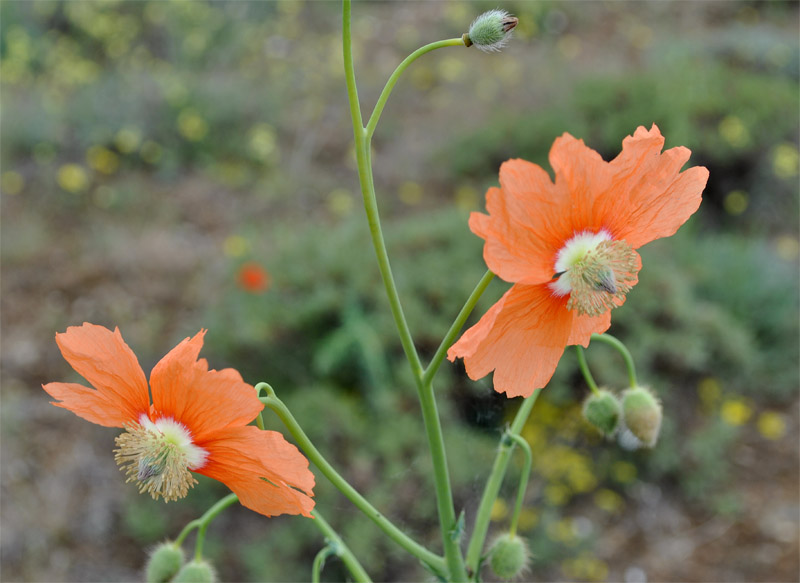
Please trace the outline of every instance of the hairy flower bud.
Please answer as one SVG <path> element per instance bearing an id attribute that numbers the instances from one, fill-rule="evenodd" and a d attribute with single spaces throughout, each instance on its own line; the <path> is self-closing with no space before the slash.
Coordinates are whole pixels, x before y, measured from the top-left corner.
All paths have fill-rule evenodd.
<path id="1" fill-rule="evenodd" d="M 147 583 L 168 583 L 179 572 L 184 563 L 184 557 L 182 549 L 178 546 L 171 542 L 166 542 L 159 545 L 151 552 L 145 568 L 145 579 Z"/>
<path id="2" fill-rule="evenodd" d="M 622 398 L 623 420 L 625 426 L 641 443 L 645 447 L 651 448 L 655 445 L 660 431 L 662 416 L 662 408 L 659 401 L 650 390 L 637 386 L 624 391 Z"/>
<path id="3" fill-rule="evenodd" d="M 175 583 L 215 583 L 218 579 L 215 571 L 208 561 L 200 560 L 193 560 L 185 565 L 178 573 L 172 581 Z"/>
<path id="4" fill-rule="evenodd" d="M 485 52 L 493 52 L 501 50 L 507 43 L 511 35 L 511 31 L 518 25 L 518 19 L 504 10 L 494 9 L 486 12 L 477 17 L 470 26 L 469 32 L 462 36 L 466 47 L 474 45 L 479 49 Z"/>
<path id="5" fill-rule="evenodd" d="M 612 393 L 606 389 L 600 389 L 598 393 L 591 393 L 584 402 L 583 409 L 583 414 L 585 419 L 607 437 L 612 437 L 617 431 L 622 413 L 622 407 L 618 398 Z"/>
<path id="6" fill-rule="evenodd" d="M 521 575 L 528 569 L 530 557 L 527 545 L 523 539 L 517 536 L 507 533 L 498 537 L 491 546 L 489 560 L 490 567 L 493 573 L 498 577 L 504 580 L 511 580 Z"/>

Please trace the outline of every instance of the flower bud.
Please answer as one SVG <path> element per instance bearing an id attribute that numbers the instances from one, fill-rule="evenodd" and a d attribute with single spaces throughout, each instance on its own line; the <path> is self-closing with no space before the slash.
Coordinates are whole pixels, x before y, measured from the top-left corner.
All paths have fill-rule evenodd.
<path id="1" fill-rule="evenodd" d="M 214 569 L 207 561 L 201 560 L 194 560 L 185 565 L 178 573 L 172 581 L 175 583 L 214 583 L 218 580 Z"/>
<path id="2" fill-rule="evenodd" d="M 171 581 L 174 576 L 179 572 L 184 563 L 184 557 L 182 549 L 178 546 L 171 542 L 166 542 L 159 545 L 151 552 L 145 568 L 145 580 L 149 583 L 165 583 Z"/>
<path id="3" fill-rule="evenodd" d="M 644 447 L 650 448 L 654 446 L 659 435 L 662 418 L 662 408 L 659 401 L 650 390 L 641 387 L 635 387 L 624 391 L 622 398 L 623 421 L 628 430 L 639 440 Z"/>
<path id="4" fill-rule="evenodd" d="M 617 431 L 622 413 L 622 407 L 618 398 L 612 393 L 606 389 L 600 389 L 598 393 L 591 393 L 584 402 L 583 409 L 583 414 L 585 419 L 607 437 L 612 437 Z"/>
<path id="5" fill-rule="evenodd" d="M 490 550 L 489 562 L 492 572 L 498 577 L 504 580 L 511 580 L 521 575 L 528 569 L 530 557 L 527 545 L 523 539 L 517 536 L 507 533 L 498 537 L 493 544 Z"/>
<path id="6" fill-rule="evenodd" d="M 477 17 L 470 26 L 469 31 L 463 37 L 464 42 L 467 47 L 474 45 L 479 49 L 485 52 L 493 52 L 501 50 L 507 43 L 511 35 L 511 31 L 517 26 L 519 20 L 504 10 L 494 9 L 486 12 Z"/>

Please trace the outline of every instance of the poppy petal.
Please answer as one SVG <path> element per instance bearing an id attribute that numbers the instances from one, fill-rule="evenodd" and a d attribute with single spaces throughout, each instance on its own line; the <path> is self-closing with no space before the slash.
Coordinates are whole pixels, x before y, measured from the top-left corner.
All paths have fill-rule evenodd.
<path id="1" fill-rule="evenodd" d="M 315 482 L 314 477 L 308 468 L 308 460 L 278 432 L 261 430 L 253 426 L 231 427 L 218 431 L 208 441 L 197 444 L 209 453 L 206 465 L 194 471 L 224 483 L 238 496 L 242 505 L 266 516 L 285 514 L 298 514 L 309 516 L 314 504 L 312 490 Z"/>
<path id="2" fill-rule="evenodd" d="M 122 427 L 132 419 L 126 411 L 121 410 L 115 401 L 110 401 L 106 394 L 82 385 L 74 383 L 67 383 L 53 382 L 42 386 L 45 391 L 59 402 L 53 401 L 53 405 L 64 408 L 86 420 L 99 425 L 109 427 Z"/>
<path id="3" fill-rule="evenodd" d="M 623 141 L 623 150 L 609 165 L 613 172 L 613 188 L 598 203 L 596 212 L 604 217 L 616 239 L 624 239 L 632 248 L 637 248 L 656 239 L 673 235 L 677 230 L 699 207 L 709 174 L 705 167 L 693 167 L 680 172 L 692 153 L 685 147 L 676 147 L 660 153 L 665 141 L 655 123 L 650 131 L 640 127 Z"/>
<path id="4" fill-rule="evenodd" d="M 113 426 L 120 426 L 119 420 L 128 421 L 138 419 L 139 415 L 149 410 L 149 397 L 146 379 L 135 355 L 124 341 L 118 328 L 112 331 L 104 327 L 88 323 L 78 326 L 68 327 L 65 333 L 56 333 L 56 341 L 63 356 L 76 372 L 85 378 L 96 390 L 97 395 L 92 397 L 91 389 L 73 384 L 62 384 L 58 388 L 50 388 L 60 395 L 50 394 L 64 401 L 62 406 L 80 415 L 77 410 L 109 415 L 106 425 L 113 422 Z M 68 397 L 64 387 L 82 387 L 80 391 Z M 97 423 L 96 418 L 90 420 Z"/>
<path id="5" fill-rule="evenodd" d="M 484 258 L 488 267 L 503 279 L 510 282 L 534 284 L 547 282 L 553 275 L 553 257 L 562 239 L 560 235 L 559 217 L 563 214 L 559 209 L 566 199 L 556 188 L 545 171 L 537 165 L 521 160 L 509 160 L 502 165 L 500 171 L 500 188 L 490 188 L 487 192 L 487 215 L 474 212 L 470 218 L 470 227 L 473 232 L 485 239 Z"/>
<path id="6" fill-rule="evenodd" d="M 550 163 L 555 173 L 557 186 L 567 192 L 568 203 L 560 219 L 561 244 L 577 233 L 586 231 L 597 232 L 607 227 L 602 216 L 595 211 L 596 199 L 604 193 L 611 191 L 611 173 L 608 165 L 596 151 L 585 145 L 583 141 L 565 133 L 555 140 L 549 155 Z"/>
<path id="7" fill-rule="evenodd" d="M 206 359 L 197 359 L 202 346 L 205 329 L 190 339 L 186 338 L 168 353 L 153 369 L 150 380 L 154 409 L 162 416 L 170 417 L 184 424 L 191 432 L 195 440 L 201 440 L 207 435 L 225 427 L 245 425 L 254 419 L 264 406 L 258 399 L 254 387 L 244 382 L 240 374 L 233 369 L 209 370 Z"/>
<path id="8" fill-rule="evenodd" d="M 481 378 L 493 370 L 495 391 L 507 393 L 508 397 L 529 396 L 537 389 L 545 386 L 552 376 L 570 337 L 574 314 L 565 308 L 567 299 L 554 296 L 546 284 L 531 286 L 516 284 L 471 328 L 448 350 L 448 357 L 451 361 L 458 357 L 463 357 L 467 373 L 474 380 Z"/>

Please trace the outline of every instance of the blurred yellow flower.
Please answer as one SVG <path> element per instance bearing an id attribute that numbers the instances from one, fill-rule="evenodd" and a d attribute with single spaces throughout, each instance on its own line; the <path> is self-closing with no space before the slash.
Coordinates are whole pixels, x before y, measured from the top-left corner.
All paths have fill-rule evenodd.
<path id="1" fill-rule="evenodd" d="M 767 439 L 776 440 L 784 436 L 786 432 L 786 423 L 783 416 L 777 413 L 768 411 L 759 415 L 757 422 L 757 426 L 760 433 Z"/>
<path id="2" fill-rule="evenodd" d="M 776 176 L 786 179 L 792 178 L 798 176 L 798 168 L 800 157 L 797 147 L 793 144 L 786 142 L 775 146 L 772 152 L 773 162 L 773 170 Z"/>
<path id="3" fill-rule="evenodd" d="M 712 377 L 708 377 L 701 380 L 698 384 L 697 389 L 703 408 L 707 413 L 714 409 L 721 396 L 722 392 L 720 384 L 718 380 Z"/>
<path id="4" fill-rule="evenodd" d="M 190 141 L 200 141 L 205 137 L 208 131 L 208 124 L 194 108 L 186 108 L 179 114 L 177 122 L 179 131 L 183 137 Z"/>
<path id="5" fill-rule="evenodd" d="M 570 497 L 570 492 L 566 486 L 556 483 L 552 483 L 545 487 L 544 494 L 545 499 L 551 504 L 555 506 L 561 506 L 567 503 Z"/>
<path id="6" fill-rule="evenodd" d="M 723 202 L 723 206 L 728 213 L 735 216 L 740 215 L 748 208 L 748 196 L 746 192 L 742 190 L 733 190 L 726 195 Z"/>
<path id="7" fill-rule="evenodd" d="M 750 140 L 749 130 L 738 116 L 732 115 L 724 117 L 719 124 L 718 129 L 721 136 L 733 147 L 738 148 L 746 146 Z"/>
<path id="8" fill-rule="evenodd" d="M 101 173 L 109 175 L 114 173 L 119 168 L 119 157 L 113 152 L 102 146 L 92 146 L 87 151 L 86 157 L 88 165 L 95 170 Z"/>
<path id="9" fill-rule="evenodd" d="M 637 478 L 637 469 L 632 463 L 620 460 L 613 463 L 610 470 L 611 476 L 617 482 L 625 484 L 632 482 Z"/>
<path id="10" fill-rule="evenodd" d="M 79 165 L 70 163 L 61 166 L 57 173 L 57 183 L 63 189 L 71 193 L 79 193 L 85 191 L 89 184 L 89 178 L 84 168 Z"/>
<path id="11" fill-rule="evenodd" d="M 140 145 L 142 137 L 141 132 L 138 128 L 128 127 L 122 127 L 116 134 L 114 138 L 114 143 L 118 150 L 123 153 L 126 154 L 134 152 Z"/>
<path id="12" fill-rule="evenodd" d="M 223 251 L 227 257 L 237 258 L 242 256 L 249 250 L 250 246 L 247 240 L 243 237 L 239 235 L 231 235 L 224 240 L 223 245 Z"/>
<path id="13" fill-rule="evenodd" d="M 355 206 L 353 196 L 349 191 L 343 188 L 337 188 L 330 192 L 327 198 L 327 205 L 330 212 L 335 215 L 341 217 L 349 215 Z"/>
<path id="14" fill-rule="evenodd" d="M 479 199 L 479 194 L 476 189 L 468 185 L 462 185 L 457 188 L 455 194 L 455 201 L 458 208 L 464 211 L 473 211 L 478 207 Z"/>
<path id="15" fill-rule="evenodd" d="M 599 490 L 594 494 L 593 499 L 595 506 L 608 513 L 614 513 L 620 510 L 624 505 L 624 499 L 617 493 L 609 489 L 604 488 Z"/>
<path id="16" fill-rule="evenodd" d="M 800 253 L 800 242 L 795 237 L 788 235 L 781 235 L 776 242 L 776 252 L 780 258 L 786 261 L 795 261 Z"/>
<path id="17" fill-rule="evenodd" d="M 528 508 L 523 508 L 520 512 L 518 520 L 518 526 L 519 530 L 524 532 L 532 530 L 539 522 L 539 514 L 535 510 Z"/>
<path id="18" fill-rule="evenodd" d="M 249 133 L 248 144 L 248 148 L 253 156 L 262 161 L 267 161 L 273 158 L 277 151 L 277 140 L 276 133 L 273 127 L 265 123 L 259 123 L 252 128 Z"/>
<path id="19" fill-rule="evenodd" d="M 411 181 L 406 181 L 399 187 L 398 196 L 402 202 L 410 206 L 416 205 L 420 203 L 422 199 L 423 191 L 422 187 L 418 183 Z"/>
<path id="20" fill-rule="evenodd" d="M 733 426 L 739 426 L 745 424 L 749 419 L 754 411 L 741 399 L 727 399 L 722 404 L 720 414 L 723 421 Z"/>
<path id="21" fill-rule="evenodd" d="M 507 503 L 501 498 L 497 498 L 494 503 L 491 510 L 490 515 L 490 519 L 493 521 L 499 521 L 503 519 L 508 516 L 509 511 Z"/>
<path id="22" fill-rule="evenodd" d="M 0 188 L 3 194 L 12 195 L 20 194 L 24 186 L 24 179 L 22 175 L 15 171 L 5 171 L 0 176 Z"/>

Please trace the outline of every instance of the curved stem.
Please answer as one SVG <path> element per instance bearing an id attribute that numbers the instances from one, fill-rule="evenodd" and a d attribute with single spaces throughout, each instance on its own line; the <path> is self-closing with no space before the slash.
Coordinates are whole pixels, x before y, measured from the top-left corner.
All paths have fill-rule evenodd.
<path id="1" fill-rule="evenodd" d="M 318 552 L 313 561 L 312 566 L 312 572 L 311 583 L 320 583 L 320 578 L 322 569 L 324 566 L 325 560 L 331 555 L 336 554 L 335 543 L 331 542 Z"/>
<path id="2" fill-rule="evenodd" d="M 314 523 L 320 530 L 326 538 L 330 541 L 328 545 L 319 552 L 317 558 L 322 554 L 321 562 L 329 555 L 323 553 L 327 549 L 338 556 L 349 570 L 353 576 L 355 581 L 359 583 L 371 583 L 371 579 L 351 551 L 332 527 L 323 519 L 317 509 L 311 512 L 314 516 Z M 316 573 L 318 582 L 322 564 Z M 315 565 L 317 560 L 315 557 Z"/>
<path id="3" fill-rule="evenodd" d="M 273 410 L 282 421 L 311 462 L 315 464 L 331 483 L 338 489 L 360 510 L 393 540 L 410 553 L 426 564 L 436 573 L 440 575 L 446 573 L 446 567 L 443 558 L 433 553 L 412 539 L 399 529 L 376 509 L 337 472 L 325 459 L 309 439 L 287 407 L 275 394 L 274 390 L 266 383 L 259 383 L 256 388 L 266 390 L 268 396 L 260 398 L 261 402 Z"/>
<path id="4" fill-rule="evenodd" d="M 488 531 L 491 511 L 496 499 L 509 462 L 514 443 L 511 439 L 503 439 L 488 479 L 480 502 L 472 535 L 469 542 L 466 559 L 467 566 L 473 578 L 477 578 L 481 559 L 481 554 Z M 507 431 L 507 435 L 517 435 L 521 432 L 540 393 L 541 388 L 525 399 L 516 414 L 511 426 Z"/>
<path id="5" fill-rule="evenodd" d="M 389 78 L 382 92 L 377 101 L 374 109 L 366 126 L 366 135 L 368 140 L 372 137 L 382 112 L 390 94 L 401 75 L 411 63 L 421 56 L 431 51 L 441 48 L 453 46 L 465 46 L 463 38 L 453 38 L 439 41 L 423 46 L 412 53 L 401 62 Z"/>
<path id="6" fill-rule="evenodd" d="M 595 395 L 599 395 L 599 389 L 592 375 L 585 357 L 585 352 L 582 346 L 578 345 L 575 345 L 576 352 L 579 368 L 584 377 L 585 380 L 590 389 Z"/>
<path id="7" fill-rule="evenodd" d="M 202 557 L 202 548 L 207 528 L 211 521 L 227 507 L 237 502 L 238 498 L 236 494 L 231 493 L 220 500 L 215 504 L 199 518 L 192 521 L 187 524 L 176 539 L 175 544 L 179 546 L 183 544 L 183 542 L 187 536 L 194 528 L 198 528 L 198 532 L 195 549 L 195 558 L 199 561 Z"/>
<path id="8" fill-rule="evenodd" d="M 495 274 L 488 270 L 481 279 L 467 300 L 439 346 L 437 350 L 423 374 L 422 383 L 430 383 L 438 370 L 445 356 L 448 349 L 453 342 L 478 301 L 493 278 Z"/>
<path id="9" fill-rule="evenodd" d="M 508 434 L 508 436 L 516 445 L 520 447 L 524 455 L 524 460 L 522 474 L 520 480 L 517 498 L 511 521 L 509 532 L 512 536 L 516 535 L 517 527 L 532 466 L 532 452 L 530 446 L 526 440 L 519 435 L 515 434 Z"/>
<path id="10" fill-rule="evenodd" d="M 622 356 L 626 366 L 629 379 L 630 387 L 634 387 L 638 386 L 635 366 L 632 355 L 624 344 L 616 338 L 608 334 L 596 334 L 596 333 L 591 336 L 591 340 L 598 340 L 610 345 L 616 349 Z"/>

